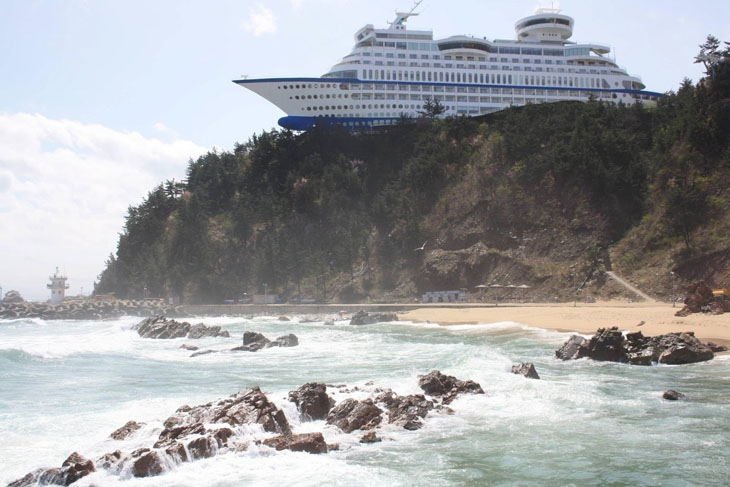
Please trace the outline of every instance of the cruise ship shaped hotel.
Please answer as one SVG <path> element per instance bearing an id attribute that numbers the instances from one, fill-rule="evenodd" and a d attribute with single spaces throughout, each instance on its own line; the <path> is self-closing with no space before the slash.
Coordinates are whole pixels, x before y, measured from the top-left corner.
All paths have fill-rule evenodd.
<path id="1" fill-rule="evenodd" d="M 356 43 L 352 51 L 320 78 L 239 79 L 234 82 L 257 93 L 283 110 L 288 115 L 279 120 L 279 126 L 294 130 L 306 130 L 318 125 L 340 124 L 352 130 L 397 123 L 402 116 L 417 117 L 426 99 L 438 100 L 446 109 L 445 115 L 474 116 L 492 113 L 513 106 L 571 100 L 588 101 L 590 97 L 612 102 L 629 104 L 657 99 L 662 94 L 648 91 L 639 77 L 630 75 L 610 57 L 610 47 L 597 44 L 579 44 L 569 41 L 573 32 L 574 20 L 554 9 L 538 9 L 536 14 L 519 20 L 515 25 L 517 40 L 488 40 L 484 38 L 456 36 L 434 41 L 432 31 L 408 30 L 405 22 L 416 13 L 398 13 L 389 28 L 378 29 L 368 24 L 355 33 Z"/>

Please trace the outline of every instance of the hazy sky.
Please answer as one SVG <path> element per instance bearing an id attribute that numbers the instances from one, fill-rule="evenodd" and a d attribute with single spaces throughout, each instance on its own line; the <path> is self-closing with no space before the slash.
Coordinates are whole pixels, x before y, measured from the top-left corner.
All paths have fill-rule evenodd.
<path id="1" fill-rule="evenodd" d="M 46 280 L 57 265 L 69 276 L 70 293 L 89 292 L 108 255 L 114 251 L 128 205 L 136 205 L 147 192 L 164 179 L 183 178 L 188 160 L 213 147 L 230 150 L 235 142 L 244 142 L 254 133 L 273 128 L 283 112 L 256 95 L 230 82 L 237 77 L 318 77 L 352 49 L 354 31 L 369 23 L 384 27 L 396 8 L 410 10 L 411 0 L 211 0 L 207 1 L 161 0 L 0 0 L 0 284 L 4 292 L 17 288 L 26 298 L 47 299 Z M 730 41 L 730 0 L 610 1 L 562 0 L 558 6 L 576 19 L 573 41 L 612 45 L 619 64 L 644 80 L 648 90 L 662 92 L 675 89 L 684 77 L 699 79 L 702 69 L 692 61 L 707 33 Z M 433 29 L 436 39 L 461 34 L 504 39 L 514 38 L 514 22 L 536 10 L 536 0 L 426 0 L 409 24 L 413 29 Z"/>

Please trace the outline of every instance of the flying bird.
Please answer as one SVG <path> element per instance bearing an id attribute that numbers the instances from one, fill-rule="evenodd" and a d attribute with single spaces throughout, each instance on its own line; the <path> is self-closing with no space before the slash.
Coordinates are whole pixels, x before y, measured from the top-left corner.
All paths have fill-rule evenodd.
<path id="1" fill-rule="evenodd" d="M 414 249 L 414 251 L 422 251 L 424 250 L 427 243 L 427 242 L 428 241 L 424 242 L 422 246 L 418 248 Z"/>

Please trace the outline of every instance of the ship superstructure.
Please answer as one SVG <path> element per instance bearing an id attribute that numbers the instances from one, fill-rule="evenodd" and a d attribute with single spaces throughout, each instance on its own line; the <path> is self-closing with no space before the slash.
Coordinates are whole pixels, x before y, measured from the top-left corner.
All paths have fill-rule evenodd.
<path id="1" fill-rule="evenodd" d="M 569 41 L 573 34 L 574 20 L 555 9 L 540 9 L 534 14 L 515 23 L 517 38 L 512 40 L 493 40 L 468 36 L 454 36 L 434 41 L 433 31 L 406 29 L 406 22 L 417 13 L 398 13 L 388 28 L 380 29 L 368 24 L 356 32 L 353 50 L 320 78 L 239 79 L 234 82 L 253 91 L 281 108 L 288 115 L 279 120 L 280 126 L 294 130 L 306 130 L 317 125 L 339 124 L 352 129 L 394 124 L 404 117 L 419 117 L 427 100 L 438 101 L 446 110 L 444 116 L 476 116 L 492 113 L 511 106 L 562 101 L 586 101 L 593 99 L 625 104 L 656 101 L 662 94 L 645 90 L 645 86 L 639 77 L 631 75 L 610 56 L 610 47 L 598 44 L 579 44 Z"/>

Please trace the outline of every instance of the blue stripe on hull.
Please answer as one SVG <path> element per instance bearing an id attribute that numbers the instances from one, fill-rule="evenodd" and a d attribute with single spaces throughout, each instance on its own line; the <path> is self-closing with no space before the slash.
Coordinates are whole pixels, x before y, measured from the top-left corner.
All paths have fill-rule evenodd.
<path id="1" fill-rule="evenodd" d="M 303 131 L 309 130 L 318 126 L 323 126 L 327 127 L 337 125 L 353 130 L 369 128 L 375 126 L 392 125 L 399 121 L 399 118 L 388 118 L 384 117 L 374 118 L 329 117 L 286 116 L 278 120 L 278 124 L 282 127 L 290 130 Z"/>

